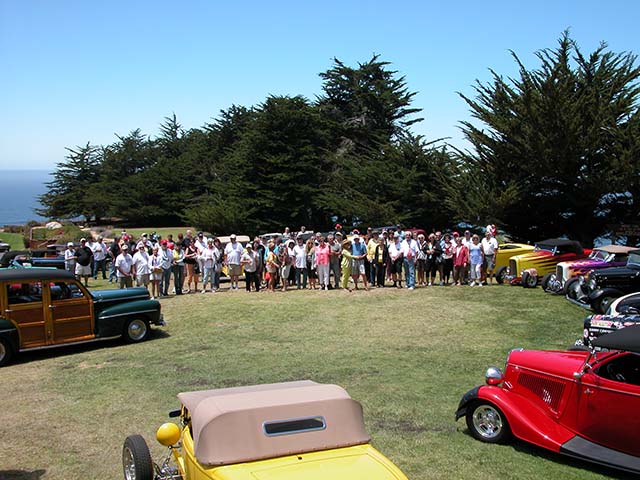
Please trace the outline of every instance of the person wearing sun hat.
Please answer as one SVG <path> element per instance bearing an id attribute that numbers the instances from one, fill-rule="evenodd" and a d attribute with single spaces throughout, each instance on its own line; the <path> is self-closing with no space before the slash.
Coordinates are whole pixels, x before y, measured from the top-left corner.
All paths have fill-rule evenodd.
<path id="1" fill-rule="evenodd" d="M 76 255 L 75 257 L 74 242 L 67 242 L 67 248 L 64 253 L 65 263 L 65 270 L 75 273 Z"/>
<path id="2" fill-rule="evenodd" d="M 129 247 L 127 243 L 124 243 L 121 248 L 121 253 L 116 257 L 115 264 L 119 288 L 128 288 L 132 286 L 132 277 L 133 259 L 129 252 Z"/>

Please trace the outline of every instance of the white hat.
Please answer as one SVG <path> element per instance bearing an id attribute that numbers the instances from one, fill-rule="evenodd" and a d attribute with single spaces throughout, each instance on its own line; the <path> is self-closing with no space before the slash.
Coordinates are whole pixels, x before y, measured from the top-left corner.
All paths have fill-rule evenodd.
<path id="1" fill-rule="evenodd" d="M 70 241 L 70 242 L 67 243 L 67 247 L 73 247 L 74 245 L 74 243 Z"/>

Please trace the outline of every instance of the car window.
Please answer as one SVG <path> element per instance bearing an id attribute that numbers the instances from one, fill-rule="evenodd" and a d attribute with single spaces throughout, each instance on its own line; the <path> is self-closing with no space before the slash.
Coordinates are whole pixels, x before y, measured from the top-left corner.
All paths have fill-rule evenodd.
<path id="1" fill-rule="evenodd" d="M 640 355 L 629 353 L 629 354 L 616 357 L 610 361 L 598 368 L 596 374 L 602 377 L 618 382 L 640 386 Z"/>
<path id="2" fill-rule="evenodd" d="M 40 282 L 30 282 L 32 283 L 12 284 L 7 286 L 8 303 L 11 305 L 38 302 L 42 302 L 42 286 Z"/>
<path id="3" fill-rule="evenodd" d="M 56 282 L 50 286 L 52 300 L 56 301 L 60 301 L 70 299 L 84 298 L 84 294 L 76 284 L 72 282 Z"/>

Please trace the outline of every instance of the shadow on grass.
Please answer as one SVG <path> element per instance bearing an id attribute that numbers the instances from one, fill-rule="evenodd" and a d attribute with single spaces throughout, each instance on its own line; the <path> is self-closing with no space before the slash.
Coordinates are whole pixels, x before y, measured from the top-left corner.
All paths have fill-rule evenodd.
<path id="1" fill-rule="evenodd" d="M 127 343 L 121 338 L 106 340 L 98 340 L 85 343 L 63 346 L 57 346 L 40 350 L 35 350 L 22 352 L 15 356 L 10 364 L 20 364 L 49 359 L 53 357 L 62 357 L 76 354 L 82 352 L 88 352 L 97 351 L 102 349 L 125 345 L 135 349 L 135 343 Z M 145 342 L 149 342 L 158 341 L 169 338 L 170 334 L 165 330 L 157 328 L 152 328 L 149 337 Z M 0 480 L 4 480 L 1 476 Z"/>
<path id="2" fill-rule="evenodd" d="M 0 480 L 39 480 L 46 474 L 46 470 L 42 469 L 32 471 L 22 470 L 0 470 Z"/>
<path id="3" fill-rule="evenodd" d="M 589 471 L 609 478 L 622 480 L 627 479 L 638 478 L 637 475 L 590 462 L 554 452 L 520 440 L 516 439 L 507 443 L 507 446 L 511 446 L 516 451 L 541 459 Z M 467 428 L 463 433 L 476 441 Z"/>

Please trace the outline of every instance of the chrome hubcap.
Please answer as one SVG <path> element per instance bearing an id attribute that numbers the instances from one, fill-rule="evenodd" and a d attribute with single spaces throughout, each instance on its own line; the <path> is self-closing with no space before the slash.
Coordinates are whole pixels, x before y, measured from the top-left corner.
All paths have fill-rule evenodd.
<path id="1" fill-rule="evenodd" d="M 492 439 L 499 435 L 503 427 L 502 419 L 500 414 L 494 407 L 487 405 L 482 405 L 475 410 L 473 414 L 473 424 L 475 429 L 483 438 Z"/>
<path id="2" fill-rule="evenodd" d="M 126 480 L 136 480 L 135 469 L 135 465 L 132 452 L 129 448 L 125 448 L 123 452 L 123 459 L 124 475 Z"/>
<path id="3" fill-rule="evenodd" d="M 133 320 L 129 325 L 128 330 L 128 334 L 130 338 L 134 340 L 138 340 L 143 339 L 145 335 L 147 330 L 146 324 L 141 320 Z"/>

